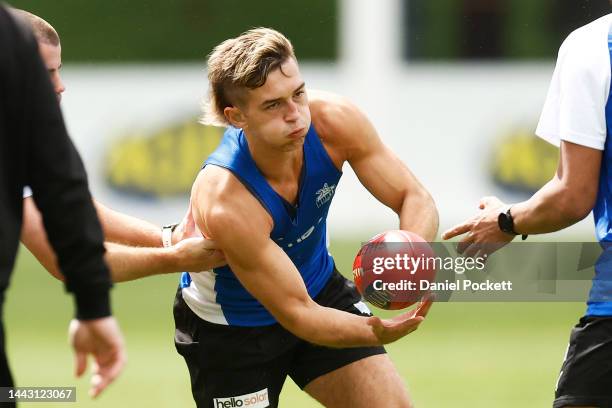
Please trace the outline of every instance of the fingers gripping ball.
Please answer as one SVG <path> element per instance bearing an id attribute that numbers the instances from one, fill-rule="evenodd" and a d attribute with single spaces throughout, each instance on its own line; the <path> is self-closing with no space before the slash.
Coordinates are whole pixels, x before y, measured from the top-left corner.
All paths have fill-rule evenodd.
<path id="1" fill-rule="evenodd" d="M 362 246 L 353 263 L 353 275 L 356 286 L 366 301 L 380 308 L 392 310 L 403 309 L 419 301 L 427 293 L 426 289 L 435 278 L 435 265 L 434 252 L 430 245 L 418 235 L 408 231 L 396 230 L 379 233 Z"/>

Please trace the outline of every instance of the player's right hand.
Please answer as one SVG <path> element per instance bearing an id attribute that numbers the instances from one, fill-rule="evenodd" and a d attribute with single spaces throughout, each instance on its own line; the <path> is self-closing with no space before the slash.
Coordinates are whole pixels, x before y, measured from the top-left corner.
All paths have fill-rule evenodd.
<path id="1" fill-rule="evenodd" d="M 83 321 L 74 319 L 69 324 L 69 341 L 75 352 L 75 372 L 77 377 L 82 376 L 87 367 L 87 355 L 92 354 L 94 358 L 91 382 L 90 395 L 95 398 L 120 374 L 127 360 L 123 337 L 115 319 L 111 316 L 103 318 Z"/>
<path id="2" fill-rule="evenodd" d="M 420 324 L 425 318 L 433 303 L 434 296 L 430 293 L 424 297 L 417 307 L 407 312 L 394 317 L 390 319 L 381 319 L 377 316 L 373 316 L 368 319 L 368 323 L 372 328 L 375 335 L 382 344 L 387 344 L 395 341 L 403 337 L 416 330 Z"/>

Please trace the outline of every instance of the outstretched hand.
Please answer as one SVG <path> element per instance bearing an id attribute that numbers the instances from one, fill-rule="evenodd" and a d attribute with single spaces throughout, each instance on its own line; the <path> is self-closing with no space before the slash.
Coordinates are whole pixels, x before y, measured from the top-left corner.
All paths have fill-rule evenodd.
<path id="1" fill-rule="evenodd" d="M 457 236 L 465 234 L 458 244 L 457 251 L 465 256 L 471 257 L 480 256 L 488 256 L 514 239 L 514 235 L 506 233 L 500 230 L 498 223 L 498 217 L 505 205 L 503 202 L 496 197 L 491 196 L 481 198 L 478 207 L 481 211 L 475 216 L 462 223 L 455 226 L 446 231 L 442 235 L 443 240 L 447 240 Z"/>
<path id="2" fill-rule="evenodd" d="M 368 324 L 371 325 L 374 332 L 381 344 L 387 344 L 395 341 L 409 334 L 417 329 L 426 316 L 433 303 L 434 295 L 429 292 L 423 299 L 417 307 L 409 311 L 389 319 L 381 319 L 377 316 L 373 316 L 368 319 Z"/>

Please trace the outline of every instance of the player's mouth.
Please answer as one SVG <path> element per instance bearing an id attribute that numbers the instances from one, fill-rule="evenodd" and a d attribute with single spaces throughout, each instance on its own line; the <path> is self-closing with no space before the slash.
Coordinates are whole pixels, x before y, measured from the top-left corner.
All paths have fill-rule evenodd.
<path id="1" fill-rule="evenodd" d="M 292 138 L 297 138 L 302 136 L 305 129 L 306 128 L 300 128 L 290 133 L 288 136 Z"/>

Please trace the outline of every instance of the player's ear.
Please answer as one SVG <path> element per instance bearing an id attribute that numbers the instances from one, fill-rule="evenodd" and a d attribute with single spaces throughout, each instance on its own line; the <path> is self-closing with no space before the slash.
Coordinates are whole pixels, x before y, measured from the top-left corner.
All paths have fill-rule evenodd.
<path id="1" fill-rule="evenodd" d="M 243 112 L 237 107 L 233 106 L 229 106 L 224 109 L 224 114 L 229 123 L 233 126 L 237 128 L 243 128 L 246 124 L 246 118 Z"/>

